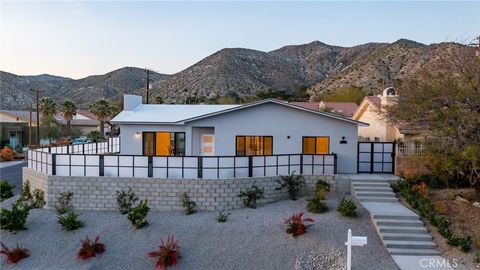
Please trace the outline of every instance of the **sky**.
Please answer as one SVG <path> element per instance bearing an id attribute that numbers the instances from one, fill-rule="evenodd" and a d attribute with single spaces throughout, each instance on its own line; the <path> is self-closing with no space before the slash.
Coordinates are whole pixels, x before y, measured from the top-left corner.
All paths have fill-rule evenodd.
<path id="1" fill-rule="evenodd" d="M 13 2 L 1 0 L 0 7 L 0 70 L 20 75 L 34 75 L 46 73 L 78 79 L 89 75 L 102 74 L 126 66 L 149 68 L 157 72 L 171 74 L 181 71 L 211 54 L 223 48 L 241 47 L 264 51 L 269 51 L 287 45 L 308 43 L 317 40 L 333 45 L 352 46 L 370 42 L 393 42 L 403 37 L 427 44 L 449 41 L 472 41 L 480 32 L 480 1 L 462 2 L 391 2 L 365 2 L 361 1 L 347 2 L 199 2 L 161 2 L 157 1 L 143 2 L 108 1 L 100 2 Z"/>

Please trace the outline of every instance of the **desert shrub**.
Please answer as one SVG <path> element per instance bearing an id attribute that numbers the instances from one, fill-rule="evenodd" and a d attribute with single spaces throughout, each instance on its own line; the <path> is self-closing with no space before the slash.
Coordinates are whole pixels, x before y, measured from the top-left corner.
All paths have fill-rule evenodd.
<path id="1" fill-rule="evenodd" d="M 322 213 L 327 211 L 328 209 L 327 205 L 326 204 L 323 200 L 325 199 L 317 193 L 311 198 L 307 199 L 307 210 L 312 213 Z"/>
<path id="2" fill-rule="evenodd" d="M 475 262 L 479 264 L 480 264 L 480 252 L 477 252 L 475 258 Z"/>
<path id="3" fill-rule="evenodd" d="M 195 202 L 191 200 L 187 193 L 183 193 L 181 196 L 181 201 L 186 213 L 186 215 L 190 215 L 196 213 L 197 211 L 197 206 Z"/>
<path id="4" fill-rule="evenodd" d="M 255 209 L 257 200 L 264 199 L 264 189 L 259 187 L 255 185 L 250 186 L 252 187 L 246 189 L 245 191 L 241 191 L 239 195 L 238 196 L 242 198 L 245 206 L 251 208 Z"/>
<path id="5" fill-rule="evenodd" d="M 58 215 L 57 220 L 64 230 L 69 231 L 78 229 L 84 227 L 84 223 L 83 221 L 78 219 L 79 213 L 78 213 L 73 210 L 70 211 L 62 215 Z"/>
<path id="6" fill-rule="evenodd" d="M 315 187 L 315 191 L 318 192 L 321 190 L 325 190 L 326 192 L 330 192 L 330 187 L 331 189 L 330 183 L 321 179 L 320 179 L 316 182 Z"/>
<path id="7" fill-rule="evenodd" d="M 13 193 L 12 191 L 15 186 L 10 184 L 7 180 L 3 179 L 0 182 L 0 201 L 4 201 L 6 199 L 13 197 Z"/>
<path id="8" fill-rule="evenodd" d="M 105 135 L 104 137 L 101 132 L 97 130 L 93 130 L 86 135 L 88 139 L 89 139 L 93 142 L 97 142 L 106 141 Z"/>
<path id="9" fill-rule="evenodd" d="M 0 211 L 0 227 L 11 232 L 16 232 L 20 230 L 26 230 L 25 224 L 31 207 L 24 202 L 19 200 L 12 205 L 12 209 L 10 210 L 3 208 Z"/>
<path id="10" fill-rule="evenodd" d="M 83 240 L 80 248 L 77 253 L 77 258 L 81 259 L 82 260 L 86 260 L 90 258 L 91 257 L 95 257 L 97 253 L 98 255 L 106 251 L 105 246 L 103 243 L 99 242 L 99 237 L 98 234 L 93 242 L 89 239 L 88 235 L 85 240 Z"/>
<path id="11" fill-rule="evenodd" d="M 221 223 L 226 223 L 224 222 L 228 221 L 230 213 L 225 212 L 223 211 L 219 211 L 217 216 L 216 219 L 217 221 Z"/>
<path id="12" fill-rule="evenodd" d="M 13 150 L 7 146 L 4 146 L 2 150 L 0 152 L 0 157 L 5 161 L 9 161 L 13 160 L 15 154 Z"/>
<path id="13" fill-rule="evenodd" d="M 134 192 L 130 189 L 127 192 L 123 191 L 116 191 L 116 195 L 117 205 L 119 210 L 122 215 L 127 214 L 131 209 L 134 204 L 138 201 L 138 197 L 136 197 Z"/>
<path id="14" fill-rule="evenodd" d="M 32 200 L 32 196 L 30 188 L 30 183 L 28 180 L 23 184 L 22 189 L 21 199 L 25 201 L 29 201 Z"/>
<path id="15" fill-rule="evenodd" d="M 315 221 L 311 218 L 303 218 L 304 213 L 301 210 L 300 212 L 292 214 L 291 216 L 284 220 L 284 222 L 287 226 L 286 233 L 291 234 L 295 237 L 296 237 L 305 233 L 306 233 L 308 227 L 312 225 L 313 224 L 303 224 L 307 222 L 312 223 Z"/>
<path id="16" fill-rule="evenodd" d="M 32 196 L 31 205 L 32 208 L 42 208 L 46 203 L 44 198 L 45 196 L 44 191 L 43 191 L 39 189 L 35 189 Z"/>
<path id="17" fill-rule="evenodd" d="M 444 201 L 438 201 L 433 204 L 433 206 L 436 212 L 440 214 L 445 214 L 447 210 L 447 209 L 446 205 Z"/>
<path id="18" fill-rule="evenodd" d="M 181 258 L 180 253 L 180 249 L 176 240 L 174 236 L 168 236 L 166 243 L 162 240 L 157 251 L 149 252 L 148 257 L 156 259 L 156 262 L 154 268 L 159 269 L 165 269 L 168 267 L 176 265 L 179 258 Z"/>
<path id="19" fill-rule="evenodd" d="M 148 222 L 146 218 L 148 214 L 150 209 L 148 206 L 148 202 L 149 201 L 145 200 L 144 201 L 140 201 L 138 205 L 135 207 L 131 208 L 131 209 L 128 213 L 127 218 L 131 221 L 132 225 L 136 227 L 138 229 L 145 227 L 148 223 Z"/>
<path id="20" fill-rule="evenodd" d="M 6 256 L 6 262 L 9 263 L 16 263 L 24 258 L 28 257 L 29 255 L 29 250 L 26 248 L 20 247 L 17 243 L 17 246 L 11 249 L 10 250 L 7 246 L 0 242 L 1 246 L 0 254 Z"/>
<path id="21" fill-rule="evenodd" d="M 471 250 L 472 240 L 470 236 L 465 237 L 451 236 L 447 241 L 448 244 L 454 246 L 458 246 L 463 252 L 467 252 Z"/>
<path id="22" fill-rule="evenodd" d="M 287 188 L 288 195 L 291 200 L 297 200 L 296 196 L 297 194 L 305 184 L 304 176 L 300 175 L 294 175 L 295 171 L 291 173 L 293 174 L 284 176 L 280 176 L 280 179 L 275 180 L 280 186 L 275 189 L 276 190 L 281 190 L 285 188 Z"/>
<path id="23" fill-rule="evenodd" d="M 73 206 L 71 203 L 71 199 L 73 195 L 73 193 L 71 192 L 62 192 L 58 198 L 57 197 L 57 201 L 54 207 L 58 215 L 62 215 L 73 210 Z"/>
<path id="24" fill-rule="evenodd" d="M 352 199 L 345 199 L 344 197 L 340 199 L 337 206 L 337 211 L 341 213 L 344 216 L 352 217 L 356 217 L 357 215 L 356 211 L 357 207 L 355 203 Z"/>

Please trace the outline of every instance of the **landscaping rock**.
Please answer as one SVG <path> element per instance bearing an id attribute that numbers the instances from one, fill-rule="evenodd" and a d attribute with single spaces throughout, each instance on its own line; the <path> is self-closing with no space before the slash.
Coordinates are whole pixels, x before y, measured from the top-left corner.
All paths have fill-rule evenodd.
<path id="1" fill-rule="evenodd" d="M 295 262 L 295 270 L 329 270 L 346 269 L 346 258 L 345 254 L 341 251 L 336 249 L 331 249 L 329 250 L 313 250 L 307 251 L 302 254 L 298 255 Z"/>
<path id="2" fill-rule="evenodd" d="M 473 205 L 475 207 L 480 208 L 480 202 L 474 202 Z"/>
<path id="3" fill-rule="evenodd" d="M 470 202 L 466 199 L 458 195 L 455 197 L 455 200 L 468 203 Z"/>

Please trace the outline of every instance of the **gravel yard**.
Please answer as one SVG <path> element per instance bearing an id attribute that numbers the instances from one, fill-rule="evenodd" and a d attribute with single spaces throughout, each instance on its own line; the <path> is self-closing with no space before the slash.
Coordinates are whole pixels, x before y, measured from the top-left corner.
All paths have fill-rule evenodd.
<path id="1" fill-rule="evenodd" d="M 1 230 L 1 240 L 10 247 L 17 243 L 30 249 L 30 256 L 14 266 L 6 265 L 2 259 L 1 269 L 153 269 L 154 262 L 145 255 L 149 252 L 157 249 L 160 239 L 166 239 L 168 235 L 175 235 L 180 246 L 182 258 L 174 269 L 294 269 L 296 256 L 312 250 L 318 251 L 335 249 L 346 252 L 345 242 L 348 228 L 352 229 L 353 235 L 361 235 L 368 236 L 368 246 L 353 248 L 353 269 L 398 269 L 393 260 L 382 245 L 369 219 L 367 211 L 359 206 L 359 218 L 342 217 L 335 210 L 337 200 L 341 195 L 337 193 L 330 193 L 327 202 L 330 211 L 322 214 L 304 214 L 315 219 L 314 225 L 309 228 L 308 233 L 295 239 L 284 232 L 283 220 L 294 212 L 305 209 L 306 201 L 304 197 L 296 201 L 284 201 L 268 204 L 260 204 L 257 209 L 243 209 L 231 211 L 230 220 L 226 223 L 218 223 L 215 219 L 217 212 L 202 212 L 189 216 L 179 212 L 151 212 L 148 217 L 150 225 L 143 229 L 135 230 L 126 217 L 115 212 L 86 211 L 79 217 L 87 223 L 84 228 L 71 232 L 64 232 L 56 221 L 55 211 L 41 210 L 31 210 L 27 223 L 28 230 L 14 234 Z M 75 255 L 82 239 L 89 235 L 92 240 L 97 234 L 106 246 L 106 252 L 85 262 L 77 260 Z"/>

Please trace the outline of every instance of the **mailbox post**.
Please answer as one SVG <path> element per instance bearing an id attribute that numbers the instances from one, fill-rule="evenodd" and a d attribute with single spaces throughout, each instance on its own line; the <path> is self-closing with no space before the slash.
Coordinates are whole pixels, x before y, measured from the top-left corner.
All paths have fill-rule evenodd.
<path id="1" fill-rule="evenodd" d="M 351 228 L 350 230 L 349 228 L 347 238 L 347 242 L 344 244 L 347 245 L 347 270 L 351 270 L 351 247 L 354 246 L 363 246 L 367 244 L 367 237 L 365 236 L 352 236 Z"/>

